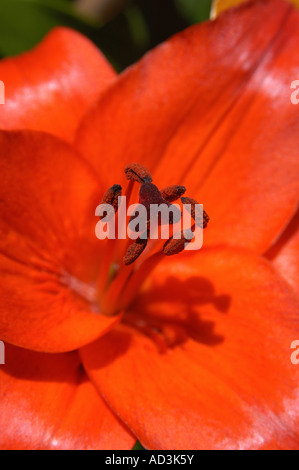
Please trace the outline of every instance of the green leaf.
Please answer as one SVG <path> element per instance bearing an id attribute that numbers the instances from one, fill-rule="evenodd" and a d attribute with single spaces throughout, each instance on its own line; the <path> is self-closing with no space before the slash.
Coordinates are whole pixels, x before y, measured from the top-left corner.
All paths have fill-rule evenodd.
<path id="1" fill-rule="evenodd" d="M 147 450 L 145 449 L 144 449 L 142 445 L 139 443 L 139 442 L 138 440 L 133 448 L 133 450 Z"/>
<path id="2" fill-rule="evenodd" d="M 150 34 L 145 20 L 140 9 L 133 5 L 128 7 L 124 10 L 124 14 L 127 20 L 132 39 L 136 47 L 140 49 L 144 48 L 149 47 L 150 41 Z"/>
<path id="3" fill-rule="evenodd" d="M 191 23 L 196 23 L 204 21 L 209 19 L 212 2 L 212 0 L 176 0 L 177 7 L 181 14 Z"/>
<path id="4" fill-rule="evenodd" d="M 84 18 L 80 17 L 75 11 L 71 3 L 66 0 L 0 0 L 0 53 L 2 56 L 15 55 L 32 48 L 54 27 L 60 25 L 68 26 L 81 30 L 87 27 L 93 27 L 92 23 Z"/>

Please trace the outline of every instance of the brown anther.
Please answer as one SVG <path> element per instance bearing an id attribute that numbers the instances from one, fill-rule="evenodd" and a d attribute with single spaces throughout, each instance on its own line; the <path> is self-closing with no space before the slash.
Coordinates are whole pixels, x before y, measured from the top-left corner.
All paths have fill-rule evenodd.
<path id="1" fill-rule="evenodd" d="M 159 206 L 164 204 L 170 208 L 172 206 L 171 203 L 164 199 L 159 189 L 152 183 L 146 182 L 141 185 L 139 193 L 139 203 L 143 205 L 146 209 L 147 213 L 147 220 L 150 220 L 151 209 L 151 205 L 155 205 Z M 170 216 L 168 221 L 166 222 L 171 224 L 175 223 L 180 220 L 181 214 L 180 210 L 174 206 L 173 208 L 173 212 L 170 212 Z M 163 225 L 163 220 L 162 222 L 161 218 L 159 214 L 158 223 Z"/>
<path id="2" fill-rule="evenodd" d="M 127 165 L 124 170 L 126 175 L 127 180 L 133 180 L 139 182 L 137 183 L 152 182 L 152 177 L 148 169 L 146 168 L 142 165 L 138 163 L 132 163 L 128 165 Z"/>
<path id="3" fill-rule="evenodd" d="M 106 217 L 107 222 L 111 217 L 115 215 L 115 214 L 118 210 L 118 197 L 120 197 L 122 192 L 122 188 L 119 184 L 115 184 L 106 191 L 102 199 L 101 204 L 106 204 L 111 206 L 111 211 L 106 214 L 107 215 L 100 216 L 100 220 L 104 217 Z M 113 207 L 114 210 L 112 210 Z"/>
<path id="4" fill-rule="evenodd" d="M 203 228 L 206 228 L 210 219 L 207 213 L 205 213 L 207 212 L 203 210 Z"/>
<path id="5" fill-rule="evenodd" d="M 175 239 L 172 237 L 168 240 L 166 242 L 163 247 L 163 253 L 167 256 L 171 256 L 179 253 L 183 251 L 185 247 L 185 244 L 191 242 L 191 240 L 188 240 L 184 238 L 183 233 L 181 233 L 181 237 L 179 239 Z"/>
<path id="6" fill-rule="evenodd" d="M 186 189 L 184 186 L 175 185 L 169 186 L 168 186 L 160 191 L 162 196 L 166 201 L 171 203 L 172 202 L 178 199 L 185 193 Z"/>
<path id="7" fill-rule="evenodd" d="M 148 239 L 138 238 L 136 241 L 129 246 L 127 251 L 123 259 L 123 263 L 127 266 L 133 263 L 142 253 L 146 247 Z"/>
<path id="8" fill-rule="evenodd" d="M 146 183 L 141 184 L 139 192 L 139 203 L 144 205 L 147 209 L 149 209 L 151 204 L 157 204 L 159 205 L 165 203 L 163 204 L 171 205 L 165 200 L 164 200 L 157 186 L 152 183 L 148 182 L 144 182 Z"/>
<path id="9" fill-rule="evenodd" d="M 197 201 L 195 199 L 186 197 L 182 197 L 181 200 L 184 206 L 186 205 L 187 210 L 191 209 L 190 213 L 194 221 L 197 222 L 197 225 L 202 228 L 206 228 L 210 219 L 209 218 L 208 214 L 203 210 L 202 216 L 201 213 L 201 207 Z M 191 208 L 187 207 L 191 205 Z"/>

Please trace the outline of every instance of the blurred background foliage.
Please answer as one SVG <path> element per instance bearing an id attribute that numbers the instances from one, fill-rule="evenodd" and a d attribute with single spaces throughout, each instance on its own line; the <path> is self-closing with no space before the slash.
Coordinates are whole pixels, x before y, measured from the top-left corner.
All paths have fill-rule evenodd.
<path id="1" fill-rule="evenodd" d="M 32 48 L 55 26 L 62 25 L 74 28 L 89 37 L 102 51 L 119 72 L 137 60 L 149 50 L 172 35 L 190 25 L 208 19 L 212 0 L 0 0 L 0 56 L 3 57 L 15 55 Z"/>

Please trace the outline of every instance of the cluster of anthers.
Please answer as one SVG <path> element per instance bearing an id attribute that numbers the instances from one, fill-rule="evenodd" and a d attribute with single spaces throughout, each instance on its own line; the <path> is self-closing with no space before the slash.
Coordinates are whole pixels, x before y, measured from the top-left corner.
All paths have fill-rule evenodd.
<path id="1" fill-rule="evenodd" d="M 170 256 L 182 252 L 187 244 L 193 241 L 192 235 L 185 238 L 185 232 L 181 230 L 179 236 L 172 235 L 166 242 L 158 239 L 150 240 L 150 209 L 153 204 L 159 206 L 163 204 L 171 208 L 172 203 L 180 199 L 181 203 L 185 206 L 194 222 L 189 229 L 193 232 L 198 226 L 202 229 L 206 228 L 210 218 L 205 211 L 197 212 L 200 205 L 195 199 L 183 196 L 186 190 L 184 186 L 176 185 L 168 186 L 161 190 L 152 182 L 152 177 L 148 169 L 138 163 L 131 163 L 124 168 L 126 179 L 130 181 L 124 194 L 128 203 L 131 199 L 135 182 L 140 185 L 138 189 L 139 204 L 144 206 L 147 214 L 146 229 L 144 233 L 131 243 L 127 239 L 123 240 L 107 239 L 105 252 L 100 275 L 100 302 L 102 312 L 107 315 L 112 315 L 124 308 L 132 301 L 135 292 L 149 274 L 165 255 Z M 113 209 L 109 219 L 118 212 L 122 194 L 122 186 L 115 184 L 105 192 L 101 204 L 109 205 Z M 175 223 L 174 218 L 170 217 L 168 221 L 170 225 Z M 161 218 L 158 223 L 161 224 Z"/>

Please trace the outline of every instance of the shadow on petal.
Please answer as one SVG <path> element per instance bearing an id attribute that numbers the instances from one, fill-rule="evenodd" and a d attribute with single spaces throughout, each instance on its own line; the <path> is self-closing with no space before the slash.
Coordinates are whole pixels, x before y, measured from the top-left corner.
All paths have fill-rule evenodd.
<path id="1" fill-rule="evenodd" d="M 169 276 L 164 283 L 140 295 L 132 306 L 130 310 L 124 317 L 124 323 L 133 327 L 153 340 L 161 353 L 166 353 L 168 349 L 183 345 L 190 338 L 197 342 L 210 346 L 214 346 L 223 342 L 225 337 L 215 331 L 216 322 L 211 318 L 206 318 L 201 311 L 201 307 L 206 306 L 219 314 L 227 314 L 231 303 L 231 297 L 226 294 L 217 295 L 213 285 L 209 280 L 203 277 L 193 276 L 183 281 L 173 276 Z"/>
<path id="2" fill-rule="evenodd" d="M 79 360 L 78 355 L 74 352 L 59 354 L 53 354 L 41 353 L 16 347 L 9 344 L 5 344 L 6 359 L 6 363 L 3 367 L 3 372 L 8 375 L 17 379 L 25 381 L 51 382 L 59 383 L 59 382 L 77 385 L 85 380 L 86 376 Z"/>

